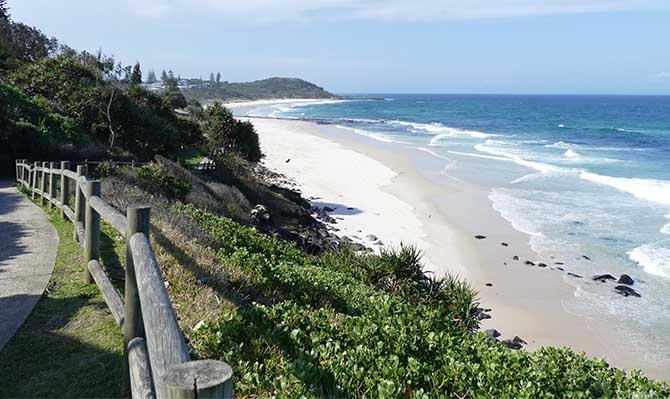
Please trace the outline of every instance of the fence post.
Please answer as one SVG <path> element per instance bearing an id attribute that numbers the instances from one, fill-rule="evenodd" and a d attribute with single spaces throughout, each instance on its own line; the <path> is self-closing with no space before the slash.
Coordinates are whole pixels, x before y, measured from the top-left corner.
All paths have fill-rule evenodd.
<path id="1" fill-rule="evenodd" d="M 100 180 L 95 181 L 89 181 L 86 187 L 88 200 L 86 200 L 85 217 L 85 224 L 84 267 L 85 284 L 91 284 L 93 280 L 87 266 L 92 259 L 99 260 L 100 214 L 92 208 L 90 204 L 90 199 L 94 196 L 100 196 L 101 190 Z"/>
<path id="2" fill-rule="evenodd" d="M 49 165 L 49 180 L 48 199 L 47 197 L 48 204 L 48 208 L 51 209 L 53 208 L 53 205 L 51 201 L 53 197 L 54 199 L 55 193 L 55 185 L 54 183 L 55 179 L 54 175 L 53 170 L 56 166 L 56 162 L 50 162 Z"/>
<path id="3" fill-rule="evenodd" d="M 22 183 L 25 179 L 25 174 L 24 161 L 25 160 L 21 159 L 16 161 L 19 163 L 17 163 L 18 171 L 19 171 L 18 176 L 17 182 L 22 184 Z"/>
<path id="4" fill-rule="evenodd" d="M 124 303 L 125 307 L 124 324 L 124 361 L 123 394 L 130 394 L 130 377 L 129 373 L 127 348 L 131 340 L 137 337 L 145 337 L 143 322 L 134 265 L 130 243 L 131 237 L 136 233 L 141 232 L 149 236 L 150 230 L 150 207 L 142 206 L 128 206 L 127 212 L 126 250 L 125 271 L 125 299 Z"/>
<path id="5" fill-rule="evenodd" d="M 42 206 L 44 206 L 46 193 L 45 194 L 46 182 L 46 175 L 45 170 L 48 166 L 48 162 L 42 162 L 42 169 L 40 186 L 41 196 L 40 202 Z"/>
<path id="6" fill-rule="evenodd" d="M 170 369 L 164 376 L 164 382 L 167 387 L 167 399 L 202 399 L 206 398 L 217 399 L 228 399 L 233 397 L 233 386 L 232 382 L 233 370 L 228 364 L 219 361 L 211 360 L 198 360 L 180 364 Z"/>
<path id="7" fill-rule="evenodd" d="M 79 241 L 77 230 L 77 222 L 81 222 L 83 219 L 85 202 L 79 181 L 79 177 L 87 175 L 87 167 L 83 165 L 77 165 L 77 178 L 75 182 L 75 196 L 74 221 L 73 223 L 75 227 L 73 233 L 75 241 Z"/>
<path id="8" fill-rule="evenodd" d="M 22 172 L 21 175 L 22 185 L 24 188 L 27 184 L 27 182 L 29 171 L 26 167 L 26 159 L 23 159 L 21 164 L 21 168 Z"/>
<path id="9" fill-rule="evenodd" d="M 69 179 L 65 176 L 64 172 L 69 169 L 70 165 L 70 161 L 61 161 L 61 168 L 60 191 L 60 200 L 61 204 L 60 213 L 61 218 L 65 217 L 64 216 L 64 208 L 69 202 Z"/>
<path id="10" fill-rule="evenodd" d="M 31 188 L 32 194 L 31 192 L 31 197 L 34 201 L 35 197 L 35 191 L 37 187 L 37 179 L 38 173 L 37 169 L 39 164 L 38 162 L 34 162 L 33 165 L 33 171 L 31 184 Z"/>

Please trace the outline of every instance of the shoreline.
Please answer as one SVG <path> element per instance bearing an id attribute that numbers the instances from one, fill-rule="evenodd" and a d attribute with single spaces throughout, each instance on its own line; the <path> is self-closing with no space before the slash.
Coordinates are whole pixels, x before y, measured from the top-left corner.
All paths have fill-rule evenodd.
<path id="1" fill-rule="evenodd" d="M 543 262 L 530 247 L 528 235 L 516 230 L 492 208 L 486 188 L 421 172 L 440 169 L 419 168 L 416 159 L 431 163 L 430 157 L 415 148 L 403 148 L 358 135 L 345 129 L 303 120 L 264 118 L 249 118 L 255 125 L 268 158 L 263 162 L 270 168 L 296 181 L 303 194 L 316 206 L 341 206 L 352 212 L 331 213 L 337 220 L 336 235 L 347 235 L 368 246 L 375 247 L 365 236 L 372 234 L 378 236 L 386 246 L 404 243 L 415 245 L 423 251 L 426 270 L 440 276 L 447 272 L 460 275 L 478 292 L 482 308 L 492 308 L 492 318 L 481 322 L 482 329 L 495 328 L 502 332 L 501 340 L 518 336 L 529 342 L 525 349 L 534 350 L 544 346 L 565 346 L 593 357 L 605 357 L 613 367 L 642 370 L 651 377 L 660 378 L 664 375 L 662 367 L 648 363 L 626 350 L 626 343 L 610 331 L 616 328 L 603 320 L 591 319 L 569 313 L 564 303 L 575 297 L 576 289 L 554 270 L 523 266 L 524 261 Z M 364 185 L 351 183 L 351 172 L 369 183 Z M 485 240 L 473 239 L 476 234 L 487 235 Z M 340 178 L 323 179 L 342 173 Z M 519 256 L 519 262 L 512 261 L 513 255 Z"/>

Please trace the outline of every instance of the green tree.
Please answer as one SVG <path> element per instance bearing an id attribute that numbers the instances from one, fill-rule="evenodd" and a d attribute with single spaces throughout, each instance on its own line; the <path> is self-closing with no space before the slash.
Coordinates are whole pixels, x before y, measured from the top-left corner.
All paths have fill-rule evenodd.
<path id="1" fill-rule="evenodd" d="M 210 84 L 214 84 L 215 82 L 215 77 L 214 73 L 210 73 L 210 77 L 209 80 Z"/>
<path id="2" fill-rule="evenodd" d="M 55 51 L 58 47 L 58 41 L 54 38 L 49 38 L 39 30 L 35 28 L 22 23 L 18 23 L 11 21 L 8 8 L 5 0 L 0 1 L 0 69 L 14 69 L 23 64 L 35 62 L 38 60 L 46 57 Z"/>
<path id="3" fill-rule="evenodd" d="M 258 162 L 262 157 L 259 144 L 258 136 L 253 126 L 250 122 L 241 122 L 235 119 L 231 111 L 226 108 L 219 102 L 216 102 L 198 114 L 202 132 L 205 136 L 209 153 L 213 156 L 218 156 L 227 151 L 232 151 L 237 153 L 246 159 L 252 162 Z"/>
<path id="4" fill-rule="evenodd" d="M 9 19 L 9 15 L 8 8 L 6 5 L 6 0 L 0 0 L 0 19 L 8 20 Z"/>
<path id="5" fill-rule="evenodd" d="M 138 85 L 142 83 L 142 74 L 140 64 L 138 61 L 134 66 L 130 78 L 130 83 L 133 85 Z"/>
<path id="6" fill-rule="evenodd" d="M 219 84 L 220 84 L 221 80 L 221 73 L 219 72 L 217 72 L 216 79 L 216 83 Z"/>
<path id="7" fill-rule="evenodd" d="M 259 137 L 253 125 L 250 121 L 235 121 L 235 150 L 244 158 L 251 162 L 259 162 L 263 156 L 263 155 L 260 149 Z"/>
<path id="8" fill-rule="evenodd" d="M 178 92 L 179 90 L 177 77 L 176 79 L 172 70 L 169 70 L 167 74 L 164 76 L 166 76 L 163 80 L 163 85 L 166 91 L 171 92 Z"/>
<path id="9" fill-rule="evenodd" d="M 162 70 L 161 77 L 161 81 L 162 81 L 164 85 L 165 83 L 168 79 L 168 76 L 165 70 Z"/>
<path id="10" fill-rule="evenodd" d="M 153 70 L 149 70 L 147 77 L 147 83 L 155 83 L 157 82 L 157 78 L 155 73 Z"/>

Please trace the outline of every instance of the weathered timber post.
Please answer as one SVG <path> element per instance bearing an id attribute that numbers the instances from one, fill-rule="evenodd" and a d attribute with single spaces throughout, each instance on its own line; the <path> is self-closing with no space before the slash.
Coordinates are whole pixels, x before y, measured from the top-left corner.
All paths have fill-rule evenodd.
<path id="1" fill-rule="evenodd" d="M 21 163 L 21 182 L 23 187 L 25 187 L 27 179 L 27 175 L 29 172 L 27 169 L 25 164 L 26 160 L 22 158 Z"/>
<path id="2" fill-rule="evenodd" d="M 48 201 L 48 209 L 52 209 L 54 205 L 53 205 L 51 201 L 55 196 L 55 177 L 53 172 L 56 167 L 56 162 L 50 162 L 49 165 L 49 180 Z"/>
<path id="3" fill-rule="evenodd" d="M 84 257 L 84 264 L 88 265 L 89 261 L 99 259 L 100 216 L 99 213 L 92 208 L 90 199 L 95 196 L 100 196 L 101 190 L 100 180 L 89 181 L 86 186 L 87 196 L 85 212 L 85 234 Z M 91 284 L 93 281 L 91 274 L 85 265 L 84 274 L 86 284 Z"/>
<path id="4" fill-rule="evenodd" d="M 48 162 L 42 162 L 42 166 L 41 181 L 40 192 L 41 190 L 41 197 L 40 202 L 43 207 L 43 204 L 44 206 L 46 193 L 45 194 L 46 182 L 46 173 L 45 171 L 48 167 Z"/>
<path id="5" fill-rule="evenodd" d="M 16 182 L 19 183 L 22 181 L 22 169 L 21 165 L 22 159 L 17 159 L 15 160 L 16 172 Z"/>
<path id="6" fill-rule="evenodd" d="M 61 168 L 60 191 L 60 200 L 61 204 L 60 213 L 61 218 L 65 217 L 64 216 L 64 208 L 69 202 L 69 179 L 66 177 L 64 172 L 69 169 L 70 165 L 70 161 L 61 161 Z"/>
<path id="7" fill-rule="evenodd" d="M 30 174 L 30 170 L 28 168 L 27 161 L 29 160 L 25 159 L 24 159 L 22 163 L 23 173 L 23 184 L 26 189 L 29 185 Z"/>
<path id="8" fill-rule="evenodd" d="M 82 222 L 84 217 L 85 199 L 83 195 L 79 180 L 80 180 L 80 177 L 87 175 L 87 167 L 82 165 L 77 165 L 77 178 L 75 182 L 75 199 L 74 220 L 73 224 L 75 228 L 73 233 L 75 241 L 79 241 L 79 238 L 77 230 L 77 222 Z"/>
<path id="9" fill-rule="evenodd" d="M 38 173 L 37 169 L 39 164 L 38 162 L 34 162 L 33 165 L 33 172 L 32 176 L 31 189 L 32 193 L 31 196 L 34 201 L 36 192 L 35 191 L 37 187 L 37 179 Z"/>
<path id="10" fill-rule="evenodd" d="M 127 211 L 126 251 L 125 272 L 125 298 L 124 303 L 125 307 L 124 324 L 124 360 L 123 393 L 127 395 L 130 393 L 130 378 L 128 364 L 128 354 L 127 349 L 130 342 L 133 338 L 139 337 L 145 338 L 144 328 L 133 259 L 132 252 L 130 246 L 130 239 L 136 233 L 141 232 L 149 236 L 150 230 L 150 207 L 142 206 L 130 206 Z"/>
<path id="11" fill-rule="evenodd" d="M 22 187 L 25 186 L 26 176 L 27 170 L 25 167 L 25 160 L 22 159 L 21 161 L 20 168 L 20 182 Z"/>
<path id="12" fill-rule="evenodd" d="M 198 360 L 180 364 L 170 369 L 165 375 L 164 380 L 167 390 L 167 398 L 170 399 L 227 399 L 233 397 L 233 384 L 232 380 L 233 370 L 228 364 L 219 361 L 211 360 Z"/>

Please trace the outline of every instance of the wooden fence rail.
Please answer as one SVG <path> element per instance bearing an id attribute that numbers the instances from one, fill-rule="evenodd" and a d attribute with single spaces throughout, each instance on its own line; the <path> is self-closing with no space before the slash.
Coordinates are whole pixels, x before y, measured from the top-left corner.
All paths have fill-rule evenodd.
<path id="1" fill-rule="evenodd" d="M 86 165 L 77 165 L 76 172 L 70 170 L 70 162 L 35 162 L 31 164 L 25 159 L 18 159 L 16 163 L 16 181 L 30 191 L 34 200 L 38 195 L 42 206 L 46 203 L 49 208 L 58 207 L 61 216 L 71 221 L 74 226 L 74 237 L 83 247 L 85 263 L 81 269 L 86 282 L 96 284 L 124 336 L 124 371 L 121 377 L 125 396 L 135 398 L 179 399 L 184 398 L 233 398 L 233 373 L 230 365 L 214 360 L 191 360 L 149 239 L 150 229 L 150 207 L 129 206 L 125 215 L 101 199 L 101 181 L 87 179 L 88 169 Z M 99 262 L 100 246 L 100 223 L 103 219 L 126 237 L 125 289 L 123 298 L 113 286 Z M 70 208 L 70 194 L 74 195 L 74 209 Z M 75 191 L 71 194 L 69 180 L 74 182 Z"/>

